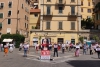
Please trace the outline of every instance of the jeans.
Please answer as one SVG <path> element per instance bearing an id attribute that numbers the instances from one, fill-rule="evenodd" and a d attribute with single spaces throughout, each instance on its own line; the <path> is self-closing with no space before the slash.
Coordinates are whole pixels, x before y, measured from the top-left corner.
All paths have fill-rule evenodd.
<path id="1" fill-rule="evenodd" d="M 24 56 L 27 57 L 27 50 L 24 50 Z"/>
<path id="2" fill-rule="evenodd" d="M 62 53 L 66 52 L 65 51 L 65 50 L 62 46 Z"/>
<path id="3" fill-rule="evenodd" d="M 56 48 L 54 48 L 54 58 L 55 56 L 55 52 L 57 55 L 58 58 L 58 49 Z"/>
<path id="4" fill-rule="evenodd" d="M 3 51 L 3 47 L 1 47 L 1 53 Z"/>
<path id="5" fill-rule="evenodd" d="M 86 54 L 86 49 L 83 49 L 83 54 L 87 55 Z"/>
<path id="6" fill-rule="evenodd" d="M 100 58 L 100 51 L 98 51 L 97 53 L 98 55 L 99 60 Z"/>

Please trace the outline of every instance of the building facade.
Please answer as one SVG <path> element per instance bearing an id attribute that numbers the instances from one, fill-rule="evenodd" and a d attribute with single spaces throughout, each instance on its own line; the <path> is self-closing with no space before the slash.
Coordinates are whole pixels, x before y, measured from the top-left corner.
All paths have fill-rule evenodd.
<path id="1" fill-rule="evenodd" d="M 92 0 L 81 0 L 81 11 L 82 19 L 91 18 L 92 18 L 93 9 L 94 5 L 94 1 Z"/>
<path id="2" fill-rule="evenodd" d="M 100 29 L 100 0 L 95 0 L 94 3 L 95 1 L 94 13 L 95 21 L 95 25 L 96 29 Z"/>
<path id="3" fill-rule="evenodd" d="M 30 3 L 29 0 L 0 0 L 0 33 L 3 34 L 8 34 L 6 33 L 14 34 L 19 33 L 25 36 L 26 37 L 27 37 L 28 31 L 28 26 L 29 18 L 29 14 L 30 10 L 29 12 Z"/>
<path id="4" fill-rule="evenodd" d="M 50 39 L 51 43 L 55 43 L 53 42 L 60 43 L 65 43 L 69 42 L 76 43 L 78 42 L 79 32 L 80 30 L 81 32 L 81 0 L 40 0 L 39 3 L 41 9 L 40 18 L 40 29 L 31 29 L 30 32 L 30 44 L 32 44 L 33 46 L 34 42 L 36 42 L 40 43 L 40 41 L 42 38 L 46 38 Z"/>

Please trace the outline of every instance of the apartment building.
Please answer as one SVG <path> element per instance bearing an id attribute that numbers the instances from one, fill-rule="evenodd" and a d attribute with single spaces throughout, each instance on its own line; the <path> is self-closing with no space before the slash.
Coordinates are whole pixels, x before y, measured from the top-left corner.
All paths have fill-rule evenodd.
<path id="1" fill-rule="evenodd" d="M 31 38 L 31 44 L 39 41 L 38 40 L 38 39 L 33 40 L 35 39 L 33 39 L 34 35 L 32 34 L 31 33 L 32 33 L 31 30 L 36 30 L 40 30 L 40 16 L 41 10 L 40 9 L 39 0 L 30 0 L 30 14 L 29 18 L 30 16 L 29 21 L 29 32 L 30 30 L 29 35 L 30 40 Z M 34 32 L 35 31 L 33 31 L 33 32 Z"/>
<path id="2" fill-rule="evenodd" d="M 40 25 L 37 26 L 40 26 L 40 29 L 31 29 L 30 32 L 31 36 L 30 39 L 30 43 L 33 44 L 34 42 L 38 42 L 39 44 L 39 40 L 43 38 L 47 38 L 50 39 L 51 43 L 55 43 L 53 42 L 60 43 L 65 43 L 69 42 L 76 43 L 78 42 L 79 33 L 78 33 L 81 29 L 81 0 L 39 0 L 39 5 L 41 9 L 40 17 L 38 16 L 36 17 L 40 18 Z"/>
<path id="3" fill-rule="evenodd" d="M 19 33 L 27 37 L 28 32 L 28 28 L 29 16 L 30 11 L 29 10 L 30 4 L 29 0 L 0 0 L 0 33 L 3 34 L 8 34 L 6 33 L 14 34 Z"/>
<path id="4" fill-rule="evenodd" d="M 92 18 L 93 9 L 94 5 L 94 1 L 92 0 L 81 0 L 81 11 L 82 19 L 91 18 Z"/>
<path id="5" fill-rule="evenodd" d="M 94 11 L 95 23 L 95 25 L 96 29 L 100 29 L 100 0 L 94 0 L 95 4 Z"/>

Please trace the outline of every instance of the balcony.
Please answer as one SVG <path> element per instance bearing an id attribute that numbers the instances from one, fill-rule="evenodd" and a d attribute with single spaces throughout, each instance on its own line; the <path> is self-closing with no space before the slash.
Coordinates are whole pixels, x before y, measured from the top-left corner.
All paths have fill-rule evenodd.
<path id="1" fill-rule="evenodd" d="M 56 0 L 56 5 L 60 6 L 64 6 L 66 4 L 66 0 Z"/>
<path id="2" fill-rule="evenodd" d="M 42 11 L 39 9 L 32 9 L 31 8 L 30 13 L 40 13 Z"/>
<path id="3" fill-rule="evenodd" d="M 52 16 L 53 14 L 53 12 L 44 12 L 44 14 L 42 15 L 48 16 Z"/>
<path id="4" fill-rule="evenodd" d="M 76 13 L 70 13 L 69 11 L 68 16 L 68 21 L 76 21 L 77 19 L 78 14 Z"/>
<path id="5" fill-rule="evenodd" d="M 73 13 L 69 12 L 68 15 L 68 17 L 77 17 L 78 15 L 78 13 Z"/>

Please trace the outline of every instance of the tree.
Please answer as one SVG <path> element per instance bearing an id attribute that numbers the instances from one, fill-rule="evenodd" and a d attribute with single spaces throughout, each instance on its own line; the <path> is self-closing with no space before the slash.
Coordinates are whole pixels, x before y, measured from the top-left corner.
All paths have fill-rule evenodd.
<path id="1" fill-rule="evenodd" d="M 93 40 L 97 41 L 95 42 L 100 42 L 99 37 L 96 35 L 94 35 L 93 38 Z"/>
<path id="2" fill-rule="evenodd" d="M 95 19 L 91 18 L 88 18 L 86 19 L 82 19 L 81 22 L 81 28 L 84 29 L 93 29 L 91 28 L 95 26 L 93 25 L 95 25 L 93 20 Z"/>
<path id="3" fill-rule="evenodd" d="M 21 42 L 24 42 L 25 38 L 23 35 L 17 34 L 3 34 L 2 36 L 1 34 L 1 39 L 3 42 L 3 39 L 9 39 L 9 38 L 14 40 L 15 44 L 15 47 L 18 48 Z"/>
<path id="4" fill-rule="evenodd" d="M 84 40 L 84 38 L 83 37 L 79 37 L 79 40 L 82 44 Z"/>

